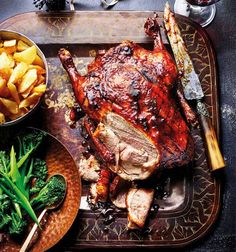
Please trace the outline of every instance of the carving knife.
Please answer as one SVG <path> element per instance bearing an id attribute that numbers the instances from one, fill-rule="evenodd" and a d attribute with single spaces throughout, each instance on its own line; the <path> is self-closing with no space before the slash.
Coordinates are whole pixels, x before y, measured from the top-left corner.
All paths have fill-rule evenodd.
<path id="1" fill-rule="evenodd" d="M 209 161 L 210 161 L 212 170 L 216 170 L 225 167 L 225 163 L 223 157 L 221 153 L 214 129 L 211 123 L 211 120 L 207 108 L 205 104 L 202 100 L 204 95 L 199 78 L 194 69 L 194 67 L 186 46 L 181 35 L 180 30 L 175 19 L 174 14 L 170 9 L 169 3 L 166 3 L 164 14 L 164 26 L 173 52 L 178 70 L 181 74 L 180 79 L 183 87 L 184 95 L 187 100 L 196 100 L 197 106 L 196 106 L 206 140 L 207 147 L 208 151 Z"/>

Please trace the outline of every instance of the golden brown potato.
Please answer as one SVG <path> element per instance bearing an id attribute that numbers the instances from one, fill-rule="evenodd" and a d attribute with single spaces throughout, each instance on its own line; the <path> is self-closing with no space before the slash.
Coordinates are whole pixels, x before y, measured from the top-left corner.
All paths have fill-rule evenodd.
<path id="1" fill-rule="evenodd" d="M 5 116 L 1 111 L 0 113 L 0 124 L 1 124 L 5 123 L 6 119 L 5 121 Z"/>
<path id="2" fill-rule="evenodd" d="M 35 69 L 31 69 L 26 72 L 26 73 L 23 77 L 21 82 L 18 86 L 18 91 L 21 93 L 28 89 L 32 85 L 34 85 L 37 80 L 37 70 Z"/>
<path id="3" fill-rule="evenodd" d="M 0 40 L 0 124 L 4 123 L 7 121 L 14 120 L 22 116 L 35 106 L 46 89 L 45 79 L 46 70 L 42 59 L 37 54 L 37 50 L 35 46 L 30 46 L 21 40 L 10 39 L 12 40 Z"/>
<path id="4" fill-rule="evenodd" d="M 7 86 L 11 95 L 11 96 L 17 103 L 18 105 L 20 102 L 20 100 L 18 92 L 16 86 L 12 83 L 8 83 Z"/>
<path id="5" fill-rule="evenodd" d="M 45 77 L 42 75 L 38 76 L 37 86 L 38 85 L 44 83 L 45 83 Z"/>
<path id="6" fill-rule="evenodd" d="M 21 40 L 19 40 L 17 44 L 17 51 L 23 51 L 29 48 L 30 46 Z"/>
<path id="7" fill-rule="evenodd" d="M 32 94 L 28 97 L 20 102 L 19 106 L 20 110 L 21 108 L 25 108 L 29 107 L 32 108 L 38 101 L 41 95 L 38 93 L 34 93 Z"/>
<path id="8" fill-rule="evenodd" d="M 7 82 L 12 73 L 13 69 L 11 68 L 7 68 L 3 69 L 0 69 L 0 76 L 6 80 Z"/>
<path id="9" fill-rule="evenodd" d="M 33 94 L 34 92 L 39 93 L 44 93 L 46 90 L 46 84 L 39 84 L 39 85 L 34 87 L 32 90 Z"/>
<path id="10" fill-rule="evenodd" d="M 32 64 L 35 65 L 42 66 L 40 67 L 45 68 L 43 60 L 37 55 L 36 55 L 35 59 Z"/>
<path id="11" fill-rule="evenodd" d="M 10 68 L 11 61 L 10 60 L 6 52 L 2 52 L 0 56 L 0 69 L 5 69 Z"/>
<path id="12" fill-rule="evenodd" d="M 9 67 L 12 68 L 14 68 L 15 64 L 15 62 L 12 55 L 8 55 L 8 57 L 10 61 Z"/>
<path id="13" fill-rule="evenodd" d="M 19 62 L 24 62 L 28 64 L 32 64 L 33 60 L 34 61 L 37 54 L 37 51 L 35 46 L 32 46 L 30 47 L 25 50 L 21 52 L 15 52 L 13 57 L 14 57 L 15 60 Z"/>
<path id="14" fill-rule="evenodd" d="M 12 73 L 10 77 L 8 82 L 12 83 L 16 83 L 19 79 L 21 79 L 27 70 L 28 69 L 28 65 L 25 63 L 24 62 L 20 62 L 20 64 L 19 62 L 15 68 L 14 68 Z"/>
<path id="15" fill-rule="evenodd" d="M 40 66 L 38 65 L 29 65 L 28 69 L 36 69 L 37 70 L 37 74 L 40 75 L 42 75 L 46 73 L 46 70 Z"/>
<path id="16" fill-rule="evenodd" d="M 8 111 L 12 114 L 17 114 L 19 112 L 19 108 L 17 103 L 16 102 L 9 99 L 4 98 L 0 98 L 1 103 L 3 104 Z"/>
<path id="17" fill-rule="evenodd" d="M 23 98 L 27 98 L 33 89 L 34 87 L 34 85 L 31 85 L 30 87 L 23 92 L 22 91 L 21 95 Z"/>
<path id="18" fill-rule="evenodd" d="M 4 79 L 0 76 L 0 97 L 2 97 L 7 98 L 9 95 L 9 91 L 6 84 L 6 80 Z"/>
<path id="19" fill-rule="evenodd" d="M 20 108 L 17 114 L 10 114 L 8 117 L 12 120 L 14 120 L 22 116 L 28 112 L 29 110 L 25 108 L 22 108 L 21 110 Z"/>
<path id="20" fill-rule="evenodd" d="M 16 46 L 16 40 L 14 39 L 12 40 L 5 40 L 3 44 L 4 47 L 6 52 L 9 54 L 11 54 L 16 51 L 17 47 Z"/>
<path id="21" fill-rule="evenodd" d="M 3 42 L 3 46 L 6 47 L 11 47 L 16 45 L 16 40 L 14 39 L 10 40 L 6 40 Z"/>
<path id="22" fill-rule="evenodd" d="M 0 76 L 0 96 L 2 91 L 6 86 L 6 80 Z"/>

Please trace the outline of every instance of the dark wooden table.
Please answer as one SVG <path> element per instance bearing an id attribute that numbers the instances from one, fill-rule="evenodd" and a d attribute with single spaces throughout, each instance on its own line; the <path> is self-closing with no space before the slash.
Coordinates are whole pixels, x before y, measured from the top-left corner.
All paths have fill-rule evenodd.
<path id="1" fill-rule="evenodd" d="M 218 62 L 219 91 L 221 118 L 221 147 L 227 163 L 227 167 L 222 173 L 223 188 L 222 203 L 222 207 L 219 218 L 209 233 L 204 238 L 187 248 L 186 251 L 236 251 L 236 169 L 234 159 L 236 156 L 236 68 L 235 64 L 236 52 L 236 35 L 235 31 L 236 23 L 236 0 L 221 0 L 217 5 L 217 14 L 215 19 L 206 29 L 214 46 Z M 19 13 L 38 10 L 32 5 L 33 0 L 1 0 L 0 5 L 0 21 Z M 123 0 L 114 7 L 113 10 L 163 10 L 165 0 Z M 100 5 L 100 0 L 78 0 L 74 2 L 76 10 L 104 10 Z M 52 251 L 62 251 L 63 242 L 62 240 Z M 173 0 L 168 1 L 173 4 Z"/>

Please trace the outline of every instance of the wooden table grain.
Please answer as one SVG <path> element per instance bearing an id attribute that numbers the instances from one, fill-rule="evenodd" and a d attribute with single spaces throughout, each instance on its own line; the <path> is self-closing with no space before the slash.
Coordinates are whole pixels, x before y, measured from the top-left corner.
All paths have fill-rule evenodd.
<path id="1" fill-rule="evenodd" d="M 214 46 L 218 64 L 219 92 L 221 119 L 221 147 L 227 163 L 227 167 L 220 175 L 223 182 L 222 208 L 218 219 L 211 231 L 202 239 L 181 251 L 192 251 L 197 252 L 220 251 L 227 252 L 236 250 L 236 163 L 234 159 L 236 156 L 236 66 L 235 62 L 236 56 L 236 0 L 222 0 L 217 3 L 217 13 L 215 19 L 206 29 Z M 0 5 L 0 21 L 19 13 L 38 10 L 32 5 L 33 0 L 1 0 Z M 165 0 L 123 0 L 111 9 L 113 10 L 163 10 L 165 2 Z M 75 6 L 76 10 L 104 10 L 100 5 L 100 0 L 75 0 Z M 63 240 L 50 251 L 69 251 L 65 246 L 66 242 Z M 174 0 L 169 0 L 173 7 Z M 70 250 L 76 251 L 76 248 Z"/>

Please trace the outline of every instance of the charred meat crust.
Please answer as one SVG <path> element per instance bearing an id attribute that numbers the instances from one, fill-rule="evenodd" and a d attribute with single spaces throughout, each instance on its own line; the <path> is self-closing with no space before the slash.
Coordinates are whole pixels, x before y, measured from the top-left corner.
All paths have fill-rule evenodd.
<path id="1" fill-rule="evenodd" d="M 173 88 L 177 78 L 177 70 L 174 62 L 172 58 L 166 50 L 161 40 L 158 23 L 155 16 L 153 20 L 149 18 L 145 26 L 147 34 L 153 37 L 155 41 L 155 47 L 153 51 L 149 51 L 130 41 L 125 41 L 119 45 L 109 50 L 95 59 L 88 67 L 88 76 L 80 76 L 72 63 L 71 55 L 67 51 L 63 50 L 59 52 L 60 58 L 71 79 L 78 102 L 90 119 L 98 125 L 104 125 L 104 130 L 109 130 L 114 137 L 118 137 L 119 148 L 125 144 L 129 147 L 129 151 L 122 155 L 122 150 L 119 149 L 119 156 L 110 149 L 110 143 L 103 137 L 100 130 L 91 131 L 89 124 L 85 122 L 86 128 L 90 134 L 97 150 L 106 162 L 110 163 L 109 167 L 125 179 L 134 180 L 145 179 L 155 171 L 155 167 L 169 167 L 185 165 L 193 158 L 194 149 L 190 131 L 177 106 L 173 92 Z M 137 162 L 125 162 L 122 157 L 125 159 L 125 155 L 136 155 L 136 160 L 144 157 L 149 158 L 153 153 L 148 146 L 153 144 L 155 150 L 156 160 L 145 167 L 150 172 L 143 176 L 143 166 L 139 166 L 140 169 L 137 173 Z M 108 124 L 107 117 L 112 114 L 123 119 L 119 119 L 120 124 L 126 125 L 128 130 L 122 134 Z M 134 138 L 130 132 L 131 128 L 137 137 L 139 133 L 143 135 L 143 155 L 140 154 L 140 146 L 134 143 Z M 116 169 L 120 164 L 120 159 L 123 163 L 123 169 Z M 136 170 L 133 174 L 132 170 Z"/>

